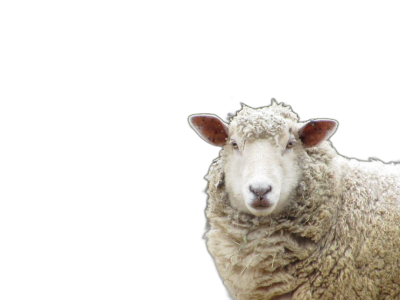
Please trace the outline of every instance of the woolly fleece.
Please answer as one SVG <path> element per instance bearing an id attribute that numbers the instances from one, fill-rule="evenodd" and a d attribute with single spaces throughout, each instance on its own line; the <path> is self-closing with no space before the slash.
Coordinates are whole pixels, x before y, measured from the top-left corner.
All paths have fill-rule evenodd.
<path id="1" fill-rule="evenodd" d="M 224 188 L 224 161 L 227 157 L 222 149 L 219 158 L 211 165 L 207 178 L 209 182 L 207 192 L 209 196 L 206 212 L 210 228 L 206 235 L 208 250 L 214 258 L 220 275 L 233 297 L 239 300 L 267 300 L 288 293 L 293 293 L 292 299 L 400 299 L 400 167 L 379 162 L 361 162 L 339 156 L 328 141 L 318 146 L 298 151 L 298 162 L 302 169 L 302 176 L 294 202 L 282 215 L 258 217 L 238 211 L 230 205 L 230 200 Z M 265 135 L 279 135 L 281 122 L 297 123 L 298 117 L 287 107 L 274 103 L 270 106 L 260 109 L 243 108 L 231 121 L 231 125 L 248 137 L 256 138 Z"/>

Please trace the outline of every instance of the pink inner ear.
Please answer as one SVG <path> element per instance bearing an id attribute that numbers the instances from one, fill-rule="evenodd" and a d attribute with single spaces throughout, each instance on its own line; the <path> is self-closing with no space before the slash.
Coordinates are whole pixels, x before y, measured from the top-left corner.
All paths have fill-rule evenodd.
<path id="1" fill-rule="evenodd" d="M 191 125 L 196 132 L 206 141 L 213 145 L 217 146 L 221 146 L 225 145 L 228 134 L 228 126 L 222 121 L 218 117 L 211 115 L 192 115 L 189 120 Z"/>
<path id="2" fill-rule="evenodd" d="M 299 135 L 304 147 L 306 148 L 316 146 L 326 140 L 332 135 L 335 130 L 337 126 L 337 122 L 332 120 L 316 120 L 306 123 L 299 131 Z"/>

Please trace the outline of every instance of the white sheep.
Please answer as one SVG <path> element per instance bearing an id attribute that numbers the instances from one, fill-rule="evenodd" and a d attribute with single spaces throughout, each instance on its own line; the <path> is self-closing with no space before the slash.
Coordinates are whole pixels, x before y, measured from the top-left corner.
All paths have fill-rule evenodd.
<path id="1" fill-rule="evenodd" d="M 338 123 L 333 120 L 313 120 L 303 123 L 298 123 L 298 116 L 288 107 L 273 101 L 271 106 L 255 109 L 245 106 L 231 120 L 229 126 L 214 115 L 191 115 L 189 121 L 194 130 L 205 140 L 214 145 L 223 146 L 220 156 L 211 166 L 207 178 L 209 182 L 207 192 L 209 196 L 206 212 L 210 227 L 206 235 L 208 249 L 214 259 L 221 277 L 233 297 L 238 300 L 299 299 L 400 299 L 400 166 L 376 161 L 363 162 L 339 156 L 327 139 L 335 132 Z"/>

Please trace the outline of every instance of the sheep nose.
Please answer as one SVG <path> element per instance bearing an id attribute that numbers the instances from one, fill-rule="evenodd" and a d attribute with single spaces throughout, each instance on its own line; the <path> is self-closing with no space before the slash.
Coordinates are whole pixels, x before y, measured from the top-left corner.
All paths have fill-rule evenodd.
<path id="1" fill-rule="evenodd" d="M 272 187 L 269 185 L 265 187 L 261 187 L 253 188 L 250 184 L 249 188 L 251 192 L 257 196 L 257 197 L 262 198 L 268 193 L 272 190 Z"/>

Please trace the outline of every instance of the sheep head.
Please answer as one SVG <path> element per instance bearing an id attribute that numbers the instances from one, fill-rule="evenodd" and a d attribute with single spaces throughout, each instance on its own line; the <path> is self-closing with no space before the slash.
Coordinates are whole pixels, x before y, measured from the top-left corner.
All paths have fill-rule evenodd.
<path id="1" fill-rule="evenodd" d="M 216 146 L 223 146 L 222 158 L 224 162 L 225 187 L 232 206 L 240 211 L 258 216 L 263 216 L 281 213 L 293 197 L 302 175 L 301 164 L 301 158 L 306 148 L 316 147 L 329 138 L 336 130 L 337 122 L 333 120 L 313 120 L 299 124 L 297 115 L 292 112 L 289 107 L 273 103 L 269 106 L 255 109 L 245 106 L 233 117 L 228 125 L 215 115 L 205 114 L 193 115 L 189 117 L 189 123 L 199 136 L 209 143 Z"/>

